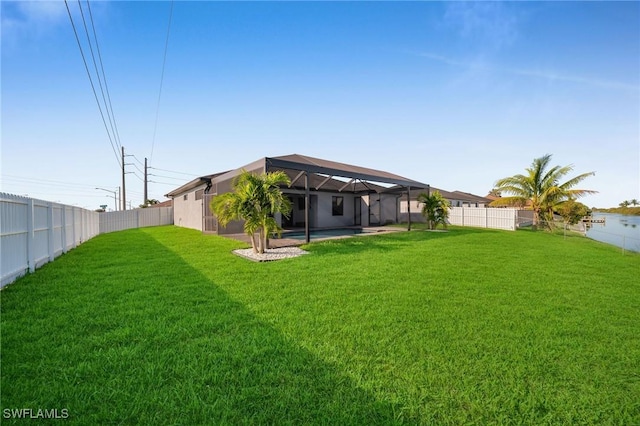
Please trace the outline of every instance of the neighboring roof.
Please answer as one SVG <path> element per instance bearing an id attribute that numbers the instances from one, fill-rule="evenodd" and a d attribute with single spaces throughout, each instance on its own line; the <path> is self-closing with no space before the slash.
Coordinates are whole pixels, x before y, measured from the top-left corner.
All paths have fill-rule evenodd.
<path id="1" fill-rule="evenodd" d="M 229 171 L 222 172 L 213 174 L 199 177 L 189 182 L 166 194 L 165 197 L 172 198 L 176 196 L 185 192 L 188 192 L 200 186 L 209 184 L 215 177 L 219 176 L 228 172 Z"/>
<path id="2" fill-rule="evenodd" d="M 430 193 L 437 191 L 447 200 L 454 200 L 471 203 L 488 204 L 492 201 L 488 198 L 479 196 L 473 194 L 460 191 L 454 191 L 452 192 L 433 187 L 430 187 Z M 412 194 L 412 198 L 416 198 L 420 193 Z"/>
<path id="3" fill-rule="evenodd" d="M 459 200 L 464 201 L 469 201 L 473 203 L 487 204 L 491 202 L 492 200 L 488 198 L 469 193 L 458 191 L 454 191 L 453 194 L 457 196 Z"/>
<path id="4" fill-rule="evenodd" d="M 160 202 L 156 204 L 152 204 L 147 207 L 150 207 L 154 208 L 157 207 L 172 207 L 173 203 L 173 201 L 174 200 L 171 199 Z"/>

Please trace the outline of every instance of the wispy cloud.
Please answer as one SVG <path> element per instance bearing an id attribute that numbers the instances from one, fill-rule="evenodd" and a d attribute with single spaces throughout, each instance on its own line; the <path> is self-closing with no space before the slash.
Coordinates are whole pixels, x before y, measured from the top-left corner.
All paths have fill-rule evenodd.
<path id="1" fill-rule="evenodd" d="M 68 19 L 64 1 L 17 1 L 15 2 L 2 2 L 2 19 L 1 23 L 2 27 L 2 36 L 4 40 L 14 42 L 19 38 L 31 36 L 39 36 L 47 32 L 52 28 L 62 24 Z"/>
<path id="2" fill-rule="evenodd" d="M 551 71 L 530 70 L 522 69 L 511 69 L 507 68 L 504 71 L 518 75 L 549 80 L 550 81 L 564 81 L 595 86 L 603 88 L 634 91 L 640 91 L 640 86 L 626 83 L 594 78 L 563 74 Z"/>
<path id="3" fill-rule="evenodd" d="M 57 22 L 66 18 L 65 6 L 60 1 L 18 1 L 17 6 L 27 20 L 41 22 Z"/>
<path id="4" fill-rule="evenodd" d="M 549 70 L 543 70 L 503 67 L 495 66 L 482 61 L 468 61 L 460 60 L 437 54 L 421 52 L 422 53 L 414 53 L 415 55 L 456 67 L 469 71 L 489 71 L 499 73 L 504 73 L 526 77 L 545 80 L 550 82 L 559 81 L 588 85 L 601 88 L 639 92 L 640 86 L 623 82 L 566 74 Z"/>
<path id="5" fill-rule="evenodd" d="M 519 19 L 517 14 L 509 8 L 508 3 L 485 1 L 478 1 L 474 2 L 450 2 L 446 4 L 446 9 L 443 17 L 445 24 L 455 30 L 460 37 L 483 44 L 486 48 L 494 50 L 513 44 L 518 36 Z"/>

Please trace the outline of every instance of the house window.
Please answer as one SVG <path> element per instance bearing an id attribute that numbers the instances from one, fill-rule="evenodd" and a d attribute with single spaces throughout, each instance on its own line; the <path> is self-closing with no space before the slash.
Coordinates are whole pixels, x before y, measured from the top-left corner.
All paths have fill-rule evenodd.
<path id="1" fill-rule="evenodd" d="M 306 206 L 305 198 L 301 197 L 302 198 L 298 198 L 298 210 L 305 210 Z"/>
<path id="2" fill-rule="evenodd" d="M 183 196 L 183 200 L 186 201 L 188 200 L 188 194 L 186 194 Z"/>
<path id="3" fill-rule="evenodd" d="M 344 201 L 342 196 L 333 196 L 332 199 L 332 215 L 335 216 L 343 216 L 344 210 L 344 205 L 343 201 Z"/>
<path id="4" fill-rule="evenodd" d="M 205 189 L 200 189 L 202 190 L 197 190 L 195 193 L 195 200 L 201 200 L 203 198 L 204 190 Z"/>

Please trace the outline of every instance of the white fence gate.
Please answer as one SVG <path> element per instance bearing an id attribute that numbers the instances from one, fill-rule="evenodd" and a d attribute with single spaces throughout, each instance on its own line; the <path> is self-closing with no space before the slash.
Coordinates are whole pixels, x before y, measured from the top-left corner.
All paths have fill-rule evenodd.
<path id="1" fill-rule="evenodd" d="M 116 212 L 100 213 L 66 205 L 8 194 L 0 193 L 0 289 L 29 271 L 33 272 L 37 268 L 84 242 L 99 234 L 133 228 L 173 224 L 173 207 L 150 208 Z"/>
<path id="2" fill-rule="evenodd" d="M 0 261 L 1 273 L 0 288 L 29 271 L 33 272 L 37 268 L 82 243 L 99 234 L 99 213 L 86 210 L 81 208 L 40 200 L 0 193 Z"/>
<path id="3" fill-rule="evenodd" d="M 453 225 L 498 229 L 511 230 L 515 230 L 518 222 L 518 209 L 514 208 L 496 208 L 474 207 L 451 207 L 449 214 L 449 223 Z"/>

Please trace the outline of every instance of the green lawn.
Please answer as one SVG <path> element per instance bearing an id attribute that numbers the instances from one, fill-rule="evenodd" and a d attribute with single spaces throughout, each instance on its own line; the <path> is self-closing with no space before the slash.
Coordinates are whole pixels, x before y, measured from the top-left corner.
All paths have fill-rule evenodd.
<path id="1" fill-rule="evenodd" d="M 53 409 L 68 409 L 70 424 L 429 424 L 640 424 L 640 256 L 580 237 L 564 237 L 541 232 L 516 232 L 455 228 L 446 233 L 417 231 L 315 243 L 305 247 L 313 254 L 272 263 L 254 263 L 230 254 L 243 243 L 174 227 L 157 227 L 100 235 L 1 291 L 1 409 Z"/>

